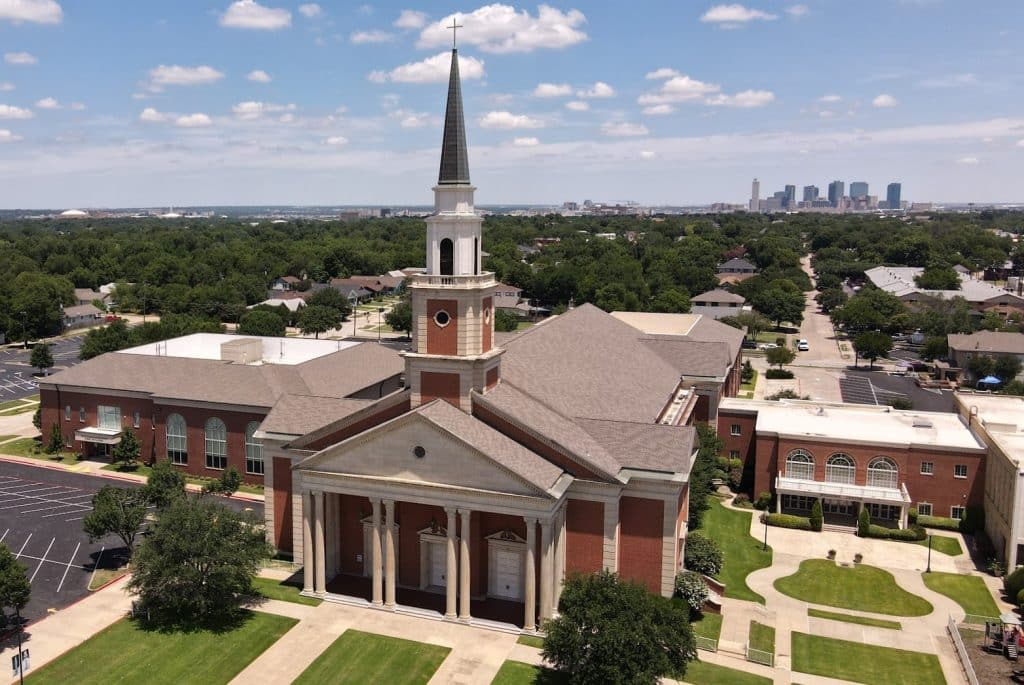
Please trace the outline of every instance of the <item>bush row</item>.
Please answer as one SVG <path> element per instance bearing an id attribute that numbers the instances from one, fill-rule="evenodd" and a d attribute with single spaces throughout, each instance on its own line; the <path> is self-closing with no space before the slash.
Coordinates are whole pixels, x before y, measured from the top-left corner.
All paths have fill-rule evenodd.
<path id="1" fill-rule="evenodd" d="M 766 371 L 765 376 L 768 379 L 793 379 L 794 375 L 791 371 L 784 369 L 777 369 L 773 368 Z"/>
<path id="2" fill-rule="evenodd" d="M 768 525 L 791 529 L 806 530 L 813 530 L 812 525 L 809 517 L 775 513 L 771 513 L 766 515 Z M 764 516 L 761 520 L 764 521 Z"/>
<path id="3" fill-rule="evenodd" d="M 960 522 L 954 519 L 950 518 L 922 515 L 917 515 L 917 524 L 924 527 L 958 532 L 960 529 Z"/>
<path id="4" fill-rule="evenodd" d="M 924 540 L 927 536 L 926 531 L 919 525 L 911 525 L 904 529 L 894 529 L 872 524 L 868 528 L 867 537 L 905 541 L 917 541 Z"/>

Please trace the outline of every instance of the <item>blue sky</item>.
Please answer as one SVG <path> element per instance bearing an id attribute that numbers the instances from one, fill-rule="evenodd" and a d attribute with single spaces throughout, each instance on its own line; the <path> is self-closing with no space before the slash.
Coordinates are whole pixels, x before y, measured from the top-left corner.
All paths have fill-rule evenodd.
<path id="1" fill-rule="evenodd" d="M 472 175 L 479 203 L 551 203 L 582 199 L 680 204 L 745 201 L 755 175 L 765 196 L 787 183 L 825 187 L 830 180 L 864 180 L 882 197 L 887 182 L 902 180 L 904 198 L 921 201 L 1024 201 L 1018 178 L 1024 158 L 1024 4 L 1017 0 L 893 0 L 714 3 L 693 0 L 492 5 L 193 0 L 0 0 L 0 207 L 151 206 L 202 204 L 428 204 L 437 169 L 451 32 L 442 28 L 457 13 Z"/>

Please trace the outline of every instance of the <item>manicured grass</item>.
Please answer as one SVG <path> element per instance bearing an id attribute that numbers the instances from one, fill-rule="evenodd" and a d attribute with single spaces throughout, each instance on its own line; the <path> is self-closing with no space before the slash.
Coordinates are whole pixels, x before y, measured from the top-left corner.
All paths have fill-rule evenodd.
<path id="1" fill-rule="evenodd" d="M 18 437 L 17 435 L 0 435 L 0 443 L 7 442 L 5 441 L 12 440 Z"/>
<path id="2" fill-rule="evenodd" d="M 933 655 L 793 632 L 792 637 L 792 667 L 794 671 L 819 675 L 871 685 L 946 685 L 937 656 Z"/>
<path id="3" fill-rule="evenodd" d="M 925 584 L 929 589 L 953 599 L 964 609 L 965 613 L 981 616 L 995 617 L 1001 614 L 987 586 L 980 577 L 974 576 L 940 572 L 922 573 Z"/>
<path id="4" fill-rule="evenodd" d="M 956 538 L 939 535 L 935 535 L 932 539 L 932 550 L 951 556 L 956 556 L 963 553 L 959 540 Z M 928 546 L 928 538 L 924 540 L 914 541 L 914 544 L 920 545 L 926 547 Z"/>
<path id="5" fill-rule="evenodd" d="M 254 578 L 254 585 L 265 598 L 284 601 L 310 606 L 318 606 L 323 602 L 320 599 L 302 596 L 300 587 L 270 578 Z"/>
<path id="6" fill-rule="evenodd" d="M 129 571 L 124 567 L 116 568 L 97 568 L 92 575 L 88 587 L 88 591 L 94 591 L 103 587 L 107 584 L 123 576 Z"/>
<path id="7" fill-rule="evenodd" d="M 793 575 L 775 580 L 774 587 L 779 591 L 794 598 L 811 603 L 875 613 L 900 616 L 923 616 L 933 612 L 933 607 L 929 602 L 900 588 L 896 583 L 891 573 L 878 568 L 861 564 L 853 567 L 842 567 L 829 560 L 819 559 L 809 559 L 801 562 L 799 571 Z"/>
<path id="8" fill-rule="evenodd" d="M 898 622 L 827 611 L 812 608 L 808 608 L 808 616 L 813 617 L 849 623 L 895 630 L 901 630 L 902 625 Z"/>
<path id="9" fill-rule="evenodd" d="M 388 683 L 392 685 L 427 683 L 449 652 L 449 648 L 352 630 L 347 630 L 326 650 L 294 681 L 294 685 L 329 683 L 338 684 Z"/>
<path id="10" fill-rule="evenodd" d="M 34 410 L 38 405 L 38 396 L 36 396 L 36 401 L 25 400 L 19 399 L 0 402 L 0 411 L 4 411 L 12 409 L 28 407 Z"/>
<path id="11" fill-rule="evenodd" d="M 31 412 L 35 412 L 38 407 L 35 403 L 30 405 L 25 405 L 5 410 L 0 411 L 0 416 L 12 416 Z"/>
<path id="12" fill-rule="evenodd" d="M 712 639 L 718 641 L 721 631 L 723 618 L 720 614 L 704 613 L 700 619 L 692 623 L 691 626 L 695 635 Z"/>
<path id="13" fill-rule="evenodd" d="M 765 603 L 765 599 L 747 586 L 745 580 L 746 576 L 759 569 L 769 567 L 772 562 L 772 552 L 770 546 L 767 552 L 762 551 L 762 543 L 749 535 L 752 514 L 725 508 L 717 499 L 711 498 L 710 502 L 711 506 L 705 514 L 701 530 L 709 537 L 718 543 L 724 555 L 724 564 L 718 579 L 726 585 L 725 596 L 729 598 Z"/>
<path id="14" fill-rule="evenodd" d="M 692 661 L 687 666 L 686 675 L 682 678 L 683 682 L 693 685 L 771 685 L 772 680 L 761 676 L 701 661 Z"/>
<path id="15" fill-rule="evenodd" d="M 113 682 L 178 685 L 185 682 L 210 684 L 227 683 L 296 623 L 295 619 L 251 611 L 242 626 L 228 632 L 216 633 L 208 631 L 174 632 L 146 631 L 132 620 L 122 619 L 27 677 L 26 681 L 35 685 L 65 685 L 70 682 L 79 685 L 106 685 Z"/>
<path id="16" fill-rule="evenodd" d="M 535 666 L 515 661 L 508 660 L 504 662 L 493 680 L 491 681 L 492 685 L 563 685 L 569 681 L 565 676 L 558 672 L 547 668 Z"/>
<path id="17" fill-rule="evenodd" d="M 23 438 L 0 445 L 0 454 L 4 454 L 51 461 L 61 461 L 67 459 L 74 459 L 78 456 L 76 453 L 64 451 L 59 453 L 53 454 L 46 453 L 41 444 L 36 438 Z"/>
<path id="18" fill-rule="evenodd" d="M 101 467 L 101 470 L 111 471 L 121 473 L 127 473 L 142 476 L 148 479 L 152 472 L 152 468 L 140 462 L 137 462 L 129 467 L 124 467 L 120 464 L 108 464 Z M 186 483 L 203 487 L 216 479 L 210 478 L 198 477 L 185 474 Z M 238 488 L 238 492 L 243 492 L 251 494 L 264 494 L 264 488 L 259 486 L 243 484 Z M 0 452 L 6 446 L 0 445 Z"/>
<path id="19" fill-rule="evenodd" d="M 544 645 L 544 641 L 541 637 L 526 635 L 522 635 L 517 638 L 517 643 L 525 645 L 539 649 L 543 649 Z"/>
<path id="20" fill-rule="evenodd" d="M 740 390 L 752 392 L 755 388 L 757 381 L 758 377 L 758 373 L 756 369 L 753 370 L 753 375 L 749 382 L 743 382 L 740 387 Z"/>
<path id="21" fill-rule="evenodd" d="M 754 649 L 774 654 L 775 650 L 775 627 L 765 625 L 751 619 L 749 631 L 749 646 Z"/>

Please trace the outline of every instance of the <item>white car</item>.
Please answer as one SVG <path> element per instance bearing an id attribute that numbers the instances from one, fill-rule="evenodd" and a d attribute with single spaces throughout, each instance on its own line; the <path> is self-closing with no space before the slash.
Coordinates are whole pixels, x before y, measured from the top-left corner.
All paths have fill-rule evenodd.
<path id="1" fill-rule="evenodd" d="M 799 339 L 796 346 L 798 351 L 809 351 L 809 345 L 808 341 L 804 339 Z"/>
<path id="2" fill-rule="evenodd" d="M 774 343 L 760 343 L 756 346 L 758 350 L 766 350 L 773 349 L 778 347 L 778 345 Z"/>

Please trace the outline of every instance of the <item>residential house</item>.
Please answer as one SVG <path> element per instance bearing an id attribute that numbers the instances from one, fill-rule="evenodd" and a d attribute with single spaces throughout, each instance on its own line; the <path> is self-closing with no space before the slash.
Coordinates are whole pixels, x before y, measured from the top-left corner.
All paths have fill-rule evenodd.
<path id="1" fill-rule="evenodd" d="M 65 329 L 70 329 L 91 326 L 102 322 L 105 313 L 92 304 L 82 304 L 63 308 L 63 325 Z"/>
<path id="2" fill-rule="evenodd" d="M 721 289 L 714 289 L 691 298 L 691 312 L 708 316 L 717 320 L 727 316 L 734 316 L 745 311 L 751 311 L 751 307 L 746 304 L 746 299 L 737 294 Z"/>
<path id="3" fill-rule="evenodd" d="M 978 381 L 969 372 L 968 365 L 971 358 L 978 356 L 998 357 L 1004 355 L 1015 357 L 1024 365 L 1024 334 L 1013 332 L 999 332 L 983 330 L 970 334 L 951 334 L 947 336 L 949 354 L 955 366 L 959 367 L 970 381 Z M 1024 379 L 1024 370 L 1017 378 Z M 1013 379 L 1000 379 L 1006 382 Z"/>
<path id="4" fill-rule="evenodd" d="M 302 280 L 290 275 L 288 276 L 279 277 L 273 280 L 270 286 L 272 290 L 280 292 L 294 290 Z"/>

